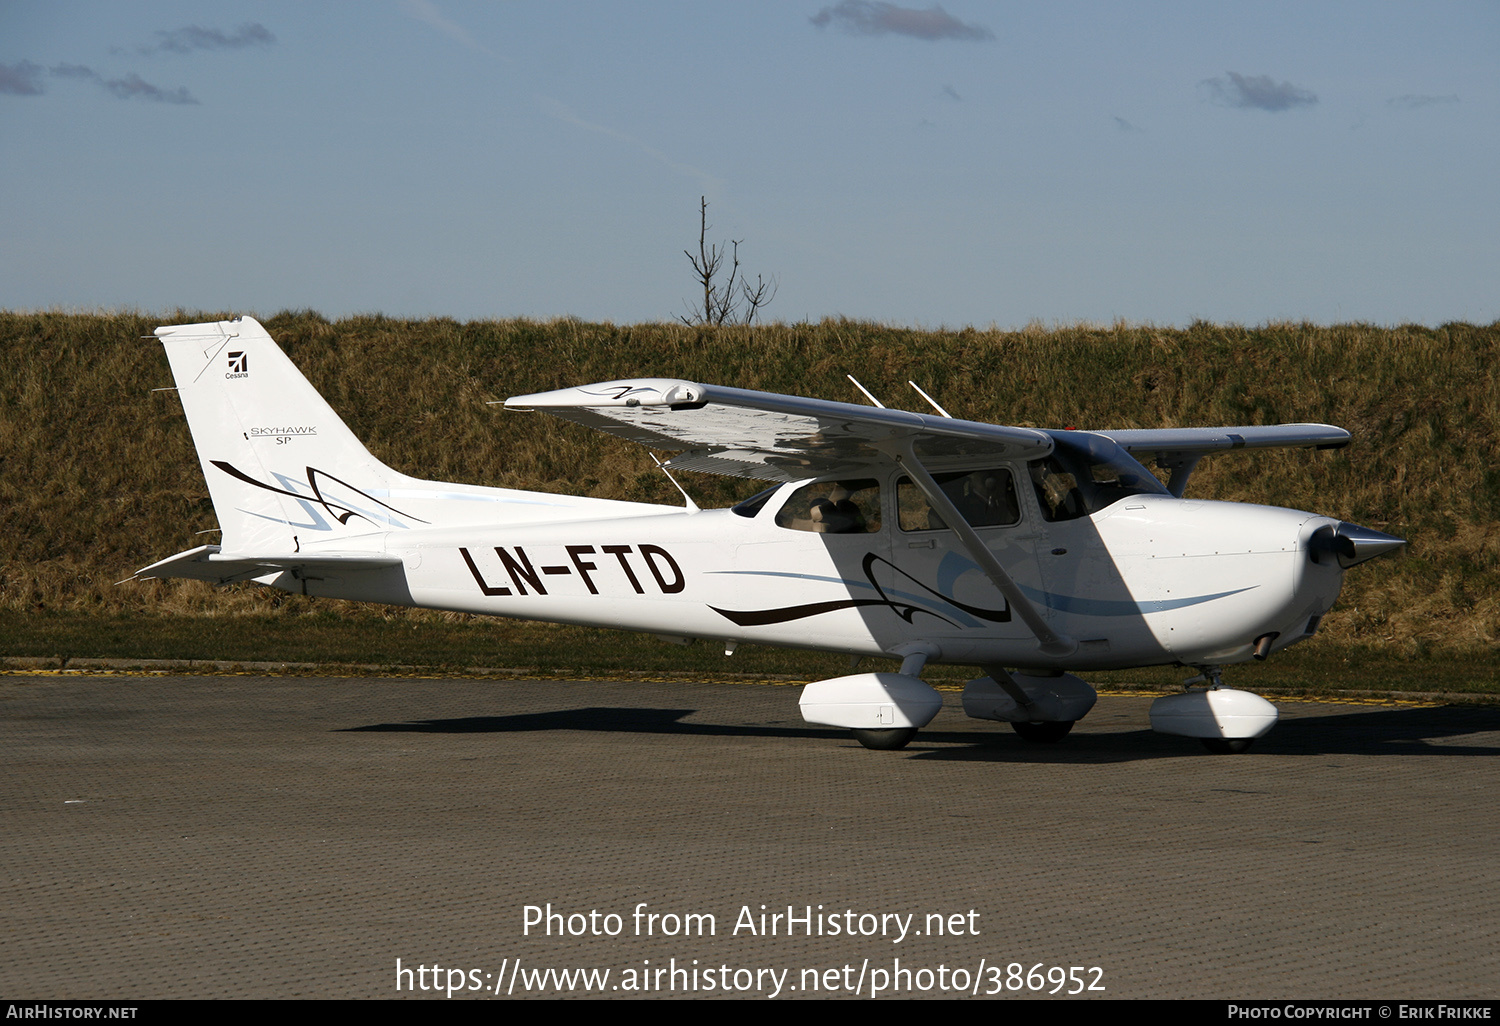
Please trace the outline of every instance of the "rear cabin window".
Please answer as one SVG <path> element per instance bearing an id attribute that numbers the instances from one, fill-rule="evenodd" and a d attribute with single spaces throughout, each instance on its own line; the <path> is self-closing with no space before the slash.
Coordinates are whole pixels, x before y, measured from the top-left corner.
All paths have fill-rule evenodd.
<path id="1" fill-rule="evenodd" d="M 971 526 L 976 528 L 1014 525 L 1021 520 L 1013 476 L 1009 470 L 1002 467 L 982 470 L 935 474 L 934 480 Z M 909 532 L 948 529 L 948 525 L 909 478 L 903 477 L 897 482 L 898 520 L 901 530 Z"/>
<path id="2" fill-rule="evenodd" d="M 756 517 L 772 496 L 778 491 L 781 486 L 777 485 L 759 492 L 731 507 L 732 512 L 743 517 L 750 518 Z"/>
<path id="3" fill-rule="evenodd" d="M 858 534 L 879 532 L 881 524 L 880 493 L 879 481 L 871 479 L 816 482 L 797 489 L 782 506 L 774 519 L 778 526 L 793 530 L 835 534 Z"/>

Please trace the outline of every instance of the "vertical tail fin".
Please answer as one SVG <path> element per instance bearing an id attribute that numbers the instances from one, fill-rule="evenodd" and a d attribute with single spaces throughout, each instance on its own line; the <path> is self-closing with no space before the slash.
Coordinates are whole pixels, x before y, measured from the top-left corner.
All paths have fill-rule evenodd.
<path id="1" fill-rule="evenodd" d="M 296 552 L 308 541 L 351 537 L 385 530 L 390 526 L 416 526 L 410 518 L 380 501 L 403 477 L 371 455 L 256 320 L 246 317 L 237 320 L 161 327 L 154 332 L 164 345 L 220 524 L 224 552 Z"/>

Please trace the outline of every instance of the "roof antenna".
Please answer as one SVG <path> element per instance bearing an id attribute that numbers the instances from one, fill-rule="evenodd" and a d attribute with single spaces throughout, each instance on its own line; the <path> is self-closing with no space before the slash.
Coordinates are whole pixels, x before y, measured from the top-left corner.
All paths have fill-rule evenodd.
<path id="1" fill-rule="evenodd" d="M 954 419 L 951 414 L 940 405 L 925 391 L 913 381 L 909 380 L 908 384 L 916 390 L 919 394 L 925 400 L 940 414 L 945 418 L 950 419 Z"/>
<path id="2" fill-rule="evenodd" d="M 846 374 L 847 379 L 852 382 L 867 399 L 875 406 L 882 409 L 887 408 L 856 379 L 850 374 Z"/>
<path id="3" fill-rule="evenodd" d="M 665 463 L 658 458 L 655 453 L 651 452 L 651 458 L 684 497 L 688 511 L 694 513 L 699 512 L 700 508 L 689 495 L 668 469 Z"/>

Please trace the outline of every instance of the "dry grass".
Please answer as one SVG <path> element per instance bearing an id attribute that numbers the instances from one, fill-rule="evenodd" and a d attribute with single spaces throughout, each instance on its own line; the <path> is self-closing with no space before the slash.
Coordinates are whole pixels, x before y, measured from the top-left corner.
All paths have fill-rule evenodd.
<path id="1" fill-rule="evenodd" d="M 1189 492 L 1195 496 L 1308 508 L 1408 537 L 1409 552 L 1350 573 L 1344 597 L 1324 629 L 1328 640 L 1418 654 L 1436 649 L 1493 650 L 1500 645 L 1500 324 L 1390 327 L 1280 323 L 1253 328 L 1196 323 L 1184 329 L 1129 325 L 926 331 L 842 320 L 713 329 L 667 324 L 621 326 L 573 321 L 405 321 L 373 316 L 331 322 L 312 312 L 284 312 L 265 319 L 267 328 L 376 455 L 402 470 L 430 478 L 676 503 L 670 484 L 633 445 L 569 425 L 501 412 L 484 401 L 588 381 L 639 375 L 677 376 L 856 402 L 848 371 L 890 404 L 922 408 L 904 382 L 914 378 L 958 417 L 1037 426 L 1138 427 L 1320 421 L 1350 428 L 1356 442 L 1344 451 L 1224 455 L 1203 462 Z M 148 336 L 157 325 L 226 315 L 175 310 L 159 316 L 0 312 L 0 609 L 118 612 L 157 609 L 204 616 L 305 616 L 309 611 L 258 588 L 215 590 L 189 581 L 113 586 L 143 564 L 205 540 L 193 533 L 217 526 L 175 394 L 149 390 L 172 384 L 164 355 Z M 703 505 L 724 505 L 756 487 L 753 483 L 695 476 L 688 485 Z M 442 618 L 440 613 L 366 611 L 351 615 Z"/>

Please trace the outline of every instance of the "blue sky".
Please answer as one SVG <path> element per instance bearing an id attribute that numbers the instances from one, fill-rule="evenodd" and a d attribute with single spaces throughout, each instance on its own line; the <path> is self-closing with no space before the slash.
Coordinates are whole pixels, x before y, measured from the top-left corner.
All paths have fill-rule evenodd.
<path id="1" fill-rule="evenodd" d="M 287 308 L 469 318 L 570 316 L 621 323 L 672 319 L 694 290 L 684 248 L 697 243 L 699 196 L 708 197 L 711 242 L 740 238 L 743 267 L 780 283 L 768 316 L 788 322 L 834 315 L 924 326 L 1131 321 L 1489 322 L 1500 316 L 1500 3 L 1459 3 L 882 3 L 859 0 L 725 4 L 645 2 L 79 3 L 0 0 L 0 307 L 219 309 L 266 315 Z"/>

